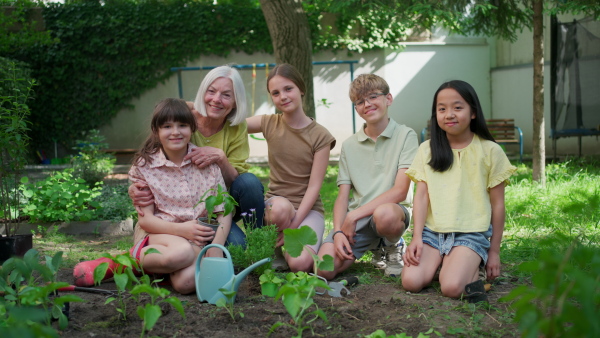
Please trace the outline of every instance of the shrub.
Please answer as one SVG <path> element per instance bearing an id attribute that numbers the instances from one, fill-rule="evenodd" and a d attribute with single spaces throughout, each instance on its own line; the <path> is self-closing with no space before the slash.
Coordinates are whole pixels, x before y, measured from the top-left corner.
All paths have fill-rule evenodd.
<path id="1" fill-rule="evenodd" d="M 522 263 L 518 269 L 532 274 L 532 286 L 522 285 L 511 291 L 502 301 L 514 301 L 512 305 L 516 310 L 515 320 L 519 322 L 520 329 L 525 337 L 596 337 L 600 336 L 600 277 L 600 251 L 597 247 L 582 244 L 576 239 L 566 251 L 554 249 L 569 239 L 561 235 L 542 241 L 547 249 L 542 250 L 538 258 L 533 261 Z"/>
<path id="2" fill-rule="evenodd" d="M 238 245 L 233 245 L 228 248 L 231 254 L 234 266 L 239 269 L 243 269 L 265 258 L 271 257 L 273 256 L 277 239 L 277 231 L 275 225 L 266 225 L 257 229 L 247 225 L 246 238 L 247 243 L 246 248 Z M 265 270 L 269 268 L 270 264 L 265 264 L 256 268 L 253 273 L 260 276 Z"/>
<path id="3" fill-rule="evenodd" d="M 27 104 L 32 95 L 35 82 L 28 78 L 29 71 L 24 64 L 18 64 L 6 59 L 0 59 L 2 66 L 0 73 L 3 77 L 0 81 L 0 218 L 4 219 L 6 236 L 11 236 L 15 229 L 10 225 L 10 221 L 19 217 L 20 195 L 17 189 L 22 170 L 27 161 L 27 148 L 29 141 L 28 135 L 30 110 Z"/>
<path id="4" fill-rule="evenodd" d="M 71 161 L 73 168 L 73 175 L 84 180 L 90 187 L 103 180 L 103 178 L 112 173 L 116 159 L 114 155 L 101 151 L 109 146 L 105 141 L 105 137 L 100 134 L 98 130 L 92 130 L 84 134 L 86 139 L 76 141 L 76 145 L 73 149 L 78 151 L 77 155 L 73 157 Z"/>
<path id="5" fill-rule="evenodd" d="M 31 184 L 26 185 L 22 187 L 24 196 L 29 199 L 27 203 L 23 208 L 23 212 L 30 217 L 33 222 L 51 222 L 88 221 L 94 218 L 95 211 L 94 208 L 99 208 L 99 203 L 93 199 L 100 195 L 100 182 L 93 188 L 89 188 L 83 179 L 73 177 L 71 168 L 60 172 L 56 172 L 44 180 Z"/>
<path id="6" fill-rule="evenodd" d="M 96 212 L 94 218 L 98 220 L 108 220 L 116 222 L 122 221 L 130 218 L 137 219 L 137 213 L 132 203 L 127 191 L 128 187 L 127 185 L 103 185 L 101 191 L 100 195 L 93 199 L 99 206 Z"/>

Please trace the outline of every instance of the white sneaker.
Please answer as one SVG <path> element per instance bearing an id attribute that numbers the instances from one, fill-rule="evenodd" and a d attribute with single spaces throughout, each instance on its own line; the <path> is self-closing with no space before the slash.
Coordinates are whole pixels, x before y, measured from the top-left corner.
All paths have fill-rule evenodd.
<path id="1" fill-rule="evenodd" d="M 405 240 L 402 237 L 397 244 L 389 246 L 383 246 L 383 250 L 385 253 L 385 263 L 386 261 L 385 274 L 387 276 L 396 277 L 400 277 L 404 264 L 403 259 L 403 255 L 406 250 Z"/>
<path id="2" fill-rule="evenodd" d="M 371 262 L 377 269 L 385 269 L 386 267 L 385 255 L 384 254 L 383 248 L 379 247 L 379 248 L 372 250 L 371 251 L 372 255 Z"/>
<path id="3" fill-rule="evenodd" d="M 276 248 L 275 249 L 275 257 L 273 261 L 271 261 L 271 268 L 275 271 L 285 271 L 289 270 L 289 267 L 285 258 L 282 251 L 282 247 L 278 247 Z"/>

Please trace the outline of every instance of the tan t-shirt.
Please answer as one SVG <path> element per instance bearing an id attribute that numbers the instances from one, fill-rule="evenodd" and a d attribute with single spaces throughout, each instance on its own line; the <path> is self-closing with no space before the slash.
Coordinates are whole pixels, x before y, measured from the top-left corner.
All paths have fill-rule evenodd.
<path id="1" fill-rule="evenodd" d="M 328 130 L 313 120 L 307 127 L 299 129 L 290 128 L 283 120 L 281 113 L 272 115 L 264 115 L 261 120 L 261 130 L 268 144 L 268 157 L 270 169 L 270 181 L 266 195 L 267 199 L 274 196 L 286 197 L 292 203 L 297 210 L 307 189 L 315 153 L 328 145 L 331 150 L 335 145 L 335 139 Z M 321 213 L 324 212 L 322 201 L 319 196 L 312 209 Z"/>

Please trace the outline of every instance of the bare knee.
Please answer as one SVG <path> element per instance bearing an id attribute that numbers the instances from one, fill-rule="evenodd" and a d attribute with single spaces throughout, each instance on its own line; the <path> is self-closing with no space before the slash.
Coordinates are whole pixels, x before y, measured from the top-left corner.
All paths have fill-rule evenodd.
<path id="1" fill-rule="evenodd" d="M 318 273 L 319 276 L 324 278 L 328 280 L 332 280 L 337 275 L 336 271 L 327 271 L 319 270 Z"/>
<path id="2" fill-rule="evenodd" d="M 269 224 L 273 224 L 277 225 L 279 229 L 283 229 L 288 227 L 294 215 L 295 210 L 289 201 L 280 199 L 276 197 L 274 202 L 268 204 L 266 208 L 264 217 L 265 221 Z"/>
<path id="3" fill-rule="evenodd" d="M 196 287 L 195 286 L 195 281 L 188 278 L 189 279 L 176 278 L 172 278 L 171 281 L 172 286 L 175 291 L 181 294 L 189 294 L 195 292 Z"/>
<path id="4" fill-rule="evenodd" d="M 423 288 L 424 286 L 422 282 L 414 279 L 403 276 L 402 279 L 402 287 L 407 291 L 415 293 L 420 292 Z"/>
<path id="5" fill-rule="evenodd" d="M 307 272 L 312 272 L 313 268 L 313 261 L 308 259 L 291 259 L 288 261 L 288 265 L 291 271 L 294 272 L 302 271 Z"/>
<path id="6" fill-rule="evenodd" d="M 458 280 L 456 281 L 451 281 L 441 282 L 440 285 L 442 294 L 447 297 L 452 298 L 460 298 L 462 294 L 463 294 L 465 289 L 465 285 L 459 281 Z"/>
<path id="7" fill-rule="evenodd" d="M 405 229 L 404 216 L 402 210 L 398 205 L 389 203 L 380 206 L 376 208 L 373 214 L 373 219 L 377 227 L 377 231 L 381 236 L 388 237 L 396 237 L 400 235 Z"/>

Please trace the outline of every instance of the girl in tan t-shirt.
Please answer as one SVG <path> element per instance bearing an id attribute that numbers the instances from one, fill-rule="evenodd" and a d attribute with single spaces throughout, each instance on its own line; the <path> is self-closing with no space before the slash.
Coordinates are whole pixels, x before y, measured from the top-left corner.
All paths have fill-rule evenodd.
<path id="1" fill-rule="evenodd" d="M 276 107 L 282 114 L 255 116 L 247 119 L 249 133 L 262 132 L 268 144 L 269 154 L 270 178 L 269 189 L 266 194 L 264 222 L 268 224 L 275 224 L 279 232 L 277 247 L 283 246 L 283 229 L 295 229 L 301 226 L 308 226 L 316 232 L 318 240 L 317 244 L 309 247 L 313 254 L 317 253 L 321 243 L 324 230 L 323 209 L 319 194 L 326 172 L 331 148 L 335 145 L 335 140 L 329 132 L 305 114 L 302 104 L 302 98 L 306 90 L 304 82 L 298 70 L 289 64 L 279 64 L 271 71 L 267 80 L 267 88 Z M 313 259 L 309 252 L 304 250 L 300 256 L 295 258 L 285 254 L 285 258 L 292 271 L 312 271 Z"/>

